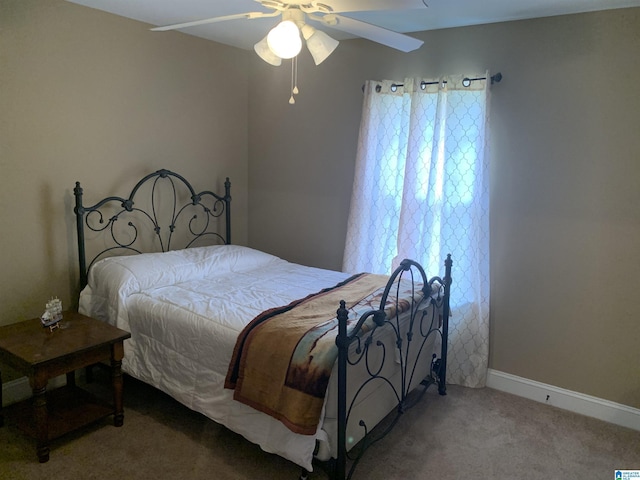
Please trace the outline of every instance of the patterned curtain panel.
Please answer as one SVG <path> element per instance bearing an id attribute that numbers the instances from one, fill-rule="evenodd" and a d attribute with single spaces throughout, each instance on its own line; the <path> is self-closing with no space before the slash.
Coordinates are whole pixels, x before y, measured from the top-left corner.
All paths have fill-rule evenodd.
<path id="1" fill-rule="evenodd" d="M 463 81 L 462 75 L 435 80 L 409 79 L 398 82 L 386 81 L 365 83 L 365 95 L 343 267 L 346 272 L 390 273 L 405 257 L 421 262 L 429 275 L 441 275 L 446 254 L 451 253 L 454 261 L 447 380 L 451 383 L 474 387 L 485 386 L 489 345 L 489 168 L 486 137 L 490 78 L 487 72 L 486 80 Z"/>

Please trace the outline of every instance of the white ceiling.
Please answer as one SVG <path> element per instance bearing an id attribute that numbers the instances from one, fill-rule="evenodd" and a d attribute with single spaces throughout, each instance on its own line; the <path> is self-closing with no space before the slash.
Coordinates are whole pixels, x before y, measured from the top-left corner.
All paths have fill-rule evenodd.
<path id="1" fill-rule="evenodd" d="M 498 22 L 629 7 L 640 7 L 640 0 L 402 0 L 386 0 L 391 10 L 359 12 L 345 12 L 341 15 L 403 33 Z M 67 0 L 72 2 L 157 26 L 248 12 L 269 12 L 254 0 Z M 250 49 L 278 22 L 277 18 L 242 19 L 197 26 L 180 30 L 186 33 L 244 49 Z M 354 37 L 323 26 L 322 29 L 338 40 Z M 406 10 L 393 10 L 400 3 L 414 7 Z M 342 0 L 326 0 L 334 6 Z M 380 5 L 380 0 L 366 0 Z"/>

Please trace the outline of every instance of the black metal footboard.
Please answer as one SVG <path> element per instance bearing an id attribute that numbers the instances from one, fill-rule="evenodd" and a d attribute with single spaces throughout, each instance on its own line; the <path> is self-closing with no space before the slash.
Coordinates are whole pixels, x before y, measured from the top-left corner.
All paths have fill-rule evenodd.
<path id="1" fill-rule="evenodd" d="M 427 279 L 423 268 L 413 260 L 404 260 L 390 278 L 382 298 L 379 309 L 366 312 L 351 331 L 347 331 L 348 310 L 343 300 L 337 312 L 339 331 L 336 341 L 338 348 L 338 451 L 332 474 L 334 480 L 350 479 L 366 449 L 387 434 L 393 427 L 401 414 L 418 402 L 429 386 L 435 383 L 441 395 L 446 395 L 446 380 L 449 306 L 452 260 L 449 254 L 445 260 L 445 276 Z M 395 419 L 381 432 L 370 432 L 373 426 L 358 418 L 352 418 L 354 405 L 366 387 L 375 382 L 382 382 L 385 388 L 391 389 L 397 400 Z M 398 314 L 388 317 L 385 311 L 389 295 L 403 281 L 409 281 L 423 295 L 415 295 L 402 323 Z M 347 392 L 347 369 L 355 365 L 364 365 L 367 377 L 349 398 Z M 364 437 L 350 453 L 347 443 L 347 427 L 351 422 L 357 422 L 364 432 Z M 440 358 L 434 352 L 430 357 L 425 347 L 431 339 L 439 336 L 441 341 Z M 420 362 L 429 362 L 429 373 L 422 379 L 413 378 Z M 376 340 L 376 330 L 384 327 L 392 332 L 392 341 Z M 362 334 L 362 326 L 371 319 L 375 324 L 374 328 Z M 388 379 L 388 362 L 394 362 L 394 380 Z M 409 393 L 416 390 L 417 381 L 420 394 L 409 397 Z M 401 308 L 393 308 L 397 313 Z"/>

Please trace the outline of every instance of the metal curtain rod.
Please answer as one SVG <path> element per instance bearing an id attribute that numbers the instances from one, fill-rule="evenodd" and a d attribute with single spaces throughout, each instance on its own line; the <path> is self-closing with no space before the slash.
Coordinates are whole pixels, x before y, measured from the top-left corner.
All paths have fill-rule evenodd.
<path id="1" fill-rule="evenodd" d="M 470 86 L 471 82 L 476 81 L 482 80 L 486 80 L 486 77 L 469 78 L 467 77 L 462 80 L 463 86 L 468 87 Z M 502 80 L 502 75 L 500 71 L 490 77 L 491 85 L 498 83 Z M 427 82 L 423 81 L 420 84 L 420 86 L 423 90 L 426 85 L 435 85 L 441 83 L 440 81 Z M 395 83 L 390 86 L 392 92 L 396 91 L 398 87 L 404 86 L 404 84 L 395 84 Z M 381 88 L 379 85 L 376 89 L 379 92 Z M 447 81 L 445 80 L 441 82 L 446 85 Z M 362 88 L 364 92 L 364 84 Z"/>

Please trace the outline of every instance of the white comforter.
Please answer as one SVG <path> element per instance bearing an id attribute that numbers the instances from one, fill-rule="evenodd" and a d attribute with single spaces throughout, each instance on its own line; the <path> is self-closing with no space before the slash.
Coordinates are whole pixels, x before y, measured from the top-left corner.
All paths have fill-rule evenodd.
<path id="1" fill-rule="evenodd" d="M 346 279 L 350 275 L 290 263 L 271 255 L 241 246 L 214 246 L 162 253 L 110 258 L 98 262 L 91 268 L 88 285 L 80 295 L 80 312 L 109 322 L 132 333 L 132 337 L 125 342 L 124 371 L 166 392 L 188 407 L 199 412 L 239 433 L 265 450 L 287 458 L 310 471 L 316 440 L 325 441 L 326 437 L 321 424 L 315 436 L 296 435 L 278 421 L 234 400 L 232 391 L 222 388 L 237 336 L 247 323 L 264 310 L 284 305 Z"/>

